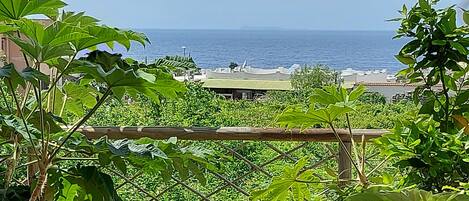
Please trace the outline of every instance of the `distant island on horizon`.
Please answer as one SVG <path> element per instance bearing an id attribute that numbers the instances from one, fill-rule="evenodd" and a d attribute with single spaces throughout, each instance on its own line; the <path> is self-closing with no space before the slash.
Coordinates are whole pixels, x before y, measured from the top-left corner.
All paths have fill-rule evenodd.
<path id="1" fill-rule="evenodd" d="M 330 29 L 303 29 L 287 28 L 271 26 L 242 26 L 244 27 L 234 28 L 126 28 L 124 29 L 138 30 L 142 31 L 147 30 L 160 30 L 183 31 L 310 31 L 315 32 L 313 31 L 324 32 L 395 32 L 395 30 L 390 30 L 392 29 L 386 30 L 354 30 L 336 29 L 338 30 Z"/>

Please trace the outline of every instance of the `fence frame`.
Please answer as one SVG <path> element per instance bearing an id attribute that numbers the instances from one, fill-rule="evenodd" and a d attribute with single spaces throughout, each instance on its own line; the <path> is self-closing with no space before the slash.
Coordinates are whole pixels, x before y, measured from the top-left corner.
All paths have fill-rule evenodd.
<path id="1" fill-rule="evenodd" d="M 244 127 L 222 127 L 218 128 L 196 127 L 192 128 L 170 127 L 112 127 L 86 126 L 78 129 L 77 131 L 82 133 L 89 139 L 97 139 L 105 136 L 109 139 L 137 139 L 146 137 L 157 140 L 165 140 L 175 136 L 179 140 L 204 141 L 214 141 L 222 147 L 221 141 L 281 141 L 304 142 L 302 146 L 308 142 L 337 142 L 337 138 L 331 129 L 303 129 L 262 128 Z M 348 129 L 336 129 L 337 133 L 346 146 L 345 147 L 339 146 L 337 159 L 339 180 L 343 181 L 347 181 L 351 180 L 352 174 L 352 162 L 346 153 L 352 153 L 350 133 Z M 367 142 L 372 139 L 377 138 L 390 131 L 382 129 L 352 129 L 353 137 L 356 141 L 361 141 L 363 136 Z M 239 190 L 237 186 L 219 174 L 218 177 L 226 182 L 225 186 L 231 186 Z M 270 147 L 281 155 L 288 156 L 288 153 L 283 152 Z M 203 200 L 208 200 L 208 198 L 195 191 Z M 248 164 L 255 169 L 263 169 L 254 164 Z M 183 182 L 176 179 L 177 184 L 185 185 Z M 238 154 L 233 150 L 223 147 L 234 154 Z M 216 191 L 208 195 L 209 196 L 213 195 Z M 185 187 L 193 191 L 190 187 Z M 243 195 L 245 192 L 240 191 Z"/>

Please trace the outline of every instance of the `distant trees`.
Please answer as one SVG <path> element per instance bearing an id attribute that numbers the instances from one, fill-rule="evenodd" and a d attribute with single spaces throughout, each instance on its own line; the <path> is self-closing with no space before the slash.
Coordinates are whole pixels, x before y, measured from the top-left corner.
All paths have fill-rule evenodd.
<path id="1" fill-rule="evenodd" d="M 306 65 L 295 71 L 291 76 L 291 82 L 292 86 L 296 93 L 302 97 L 309 97 L 313 89 L 322 88 L 322 87 L 334 84 L 338 84 L 340 79 L 339 72 L 329 68 L 327 65 L 317 64 L 313 66 L 308 66 Z"/>
<path id="2" fill-rule="evenodd" d="M 239 66 L 237 63 L 233 62 L 231 62 L 229 66 L 229 67 L 231 70 L 232 71 L 237 67 Z"/>
<path id="3" fill-rule="evenodd" d="M 386 103 L 386 99 L 384 95 L 378 92 L 365 92 L 358 100 L 362 102 L 362 103 L 375 104 L 384 104 Z"/>

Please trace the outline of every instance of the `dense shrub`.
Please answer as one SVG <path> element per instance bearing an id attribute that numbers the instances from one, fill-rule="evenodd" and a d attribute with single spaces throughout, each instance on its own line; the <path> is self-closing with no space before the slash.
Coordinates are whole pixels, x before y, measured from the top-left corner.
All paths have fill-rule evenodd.
<path id="1" fill-rule="evenodd" d="M 377 92 L 366 92 L 361 96 L 359 100 L 364 103 L 377 104 L 385 104 L 386 102 L 386 97 L 383 95 Z"/>
<path id="2" fill-rule="evenodd" d="M 169 101 L 165 101 L 160 105 L 154 104 L 143 98 L 133 101 L 124 104 L 113 100 L 98 110 L 95 117 L 89 120 L 88 125 L 113 126 L 169 126 L 192 127 L 277 127 L 276 118 L 288 105 L 297 104 L 306 107 L 309 103 L 309 98 L 307 101 L 301 100 L 296 92 L 269 92 L 264 99 L 254 101 L 246 100 L 228 100 L 223 98 L 208 90 L 202 88 L 201 84 L 193 83 L 187 84 L 188 92 L 179 99 Z M 411 103 L 401 102 L 403 103 L 387 104 L 377 103 L 364 101 L 358 105 L 356 111 L 350 113 L 352 127 L 369 129 L 376 128 L 388 129 L 393 127 L 396 120 L 406 118 L 405 114 L 415 108 Z M 337 123 L 338 127 L 346 128 L 345 119 L 339 119 Z"/>
<path id="3" fill-rule="evenodd" d="M 217 126 L 217 115 L 220 111 L 220 103 L 223 99 L 221 97 L 210 91 L 203 89 L 200 83 L 189 83 L 187 85 L 188 91 L 180 99 L 166 102 L 161 105 L 161 112 L 157 124 L 163 126 L 189 126 L 210 127 Z"/>

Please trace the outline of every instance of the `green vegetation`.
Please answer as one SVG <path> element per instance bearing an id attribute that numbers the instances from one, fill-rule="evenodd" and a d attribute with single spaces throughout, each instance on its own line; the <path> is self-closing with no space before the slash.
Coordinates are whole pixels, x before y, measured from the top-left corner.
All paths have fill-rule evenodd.
<path id="1" fill-rule="evenodd" d="M 163 99 L 173 99 L 186 90 L 185 86 L 172 78 L 171 72 L 177 67 L 174 63 L 191 61 L 190 59 L 166 58 L 153 64 L 143 64 L 130 59 L 124 59 L 119 55 L 97 50 L 89 52 L 86 57 L 76 59 L 80 53 L 104 44 L 112 49 L 116 43 L 129 49 L 134 41 L 143 45 L 149 41 L 143 34 L 118 29 L 98 24 L 96 19 L 81 13 L 61 11 L 66 4 L 59 0 L 40 1 L 36 0 L 2 0 L 0 10 L 0 31 L 10 40 L 22 49 L 26 66 L 16 66 L 11 63 L 0 66 L 2 104 L 0 113 L 1 179 L 0 200 L 122 200 L 115 189 L 114 182 L 108 172 L 113 172 L 117 175 L 126 175 L 129 168 L 137 168 L 152 173 L 161 173 L 162 180 L 169 180 L 173 175 L 185 180 L 192 173 L 202 184 L 206 181 L 201 169 L 213 169 L 206 159 L 204 151 L 188 147 L 180 148 L 175 139 L 160 143 L 146 140 L 132 141 L 126 140 L 110 141 L 105 138 L 94 141 L 89 141 L 76 131 L 110 98 L 118 101 L 135 99 L 143 96 L 157 104 Z M 29 19 L 33 15 L 40 15 L 48 18 L 51 22 L 48 26 Z M 67 80 L 59 86 L 59 78 L 74 77 L 74 80 Z M 74 115 L 76 121 L 67 123 L 63 120 L 72 120 L 66 115 Z M 46 63 L 48 67 L 48 76 L 41 71 Z M 70 126 L 66 130 L 62 126 Z"/>
<path id="2" fill-rule="evenodd" d="M 458 188 L 461 183 L 467 183 L 469 179 L 469 161 L 467 148 L 469 143 L 468 105 L 469 90 L 466 76 L 469 70 L 467 66 L 468 61 L 469 33 L 468 18 L 469 14 L 465 10 L 463 14 L 464 25 L 458 26 L 456 20 L 457 10 L 453 7 L 442 9 L 435 9 L 426 1 L 419 1 L 419 4 L 409 10 L 404 6 L 401 12 L 402 18 L 397 19 L 402 22 L 397 37 L 407 37 L 412 40 L 404 46 L 396 57 L 408 67 L 399 73 L 411 83 L 423 82 L 426 84 L 416 89 L 414 93 L 414 101 L 419 104 L 419 110 L 411 116 L 409 120 L 399 121 L 393 133 L 379 140 L 378 144 L 382 146 L 384 154 L 400 159 L 396 164 L 405 175 L 402 179 L 401 186 L 415 185 L 421 189 L 436 192 L 442 192 L 449 188 Z M 437 90 L 434 86 L 441 86 L 441 90 Z"/>
<path id="3" fill-rule="evenodd" d="M 379 179 L 367 177 L 365 166 L 365 145 L 364 140 L 358 145 L 351 136 L 352 151 L 346 154 L 352 162 L 354 172 L 358 179 L 344 198 L 346 200 L 468 200 L 467 185 L 469 178 L 468 138 L 469 130 L 468 102 L 469 92 L 467 88 L 468 58 L 469 13 L 463 10 L 464 25 L 458 26 L 456 20 L 457 10 L 453 7 L 442 9 L 435 9 L 433 5 L 439 1 L 420 0 L 409 11 L 405 5 L 400 12 L 402 17 L 394 20 L 402 22 L 395 38 L 408 37 L 412 40 L 402 48 L 396 58 L 408 67 L 398 74 L 411 83 L 424 83 L 414 91 L 414 101 L 418 109 L 408 114 L 407 118 L 398 119 L 392 132 L 374 141 L 380 147 L 383 158 L 395 160 L 393 165 L 398 168 L 397 174 L 381 173 Z M 342 147 L 346 147 L 333 127 L 339 116 L 346 116 L 347 127 L 351 129 L 348 113 L 356 109 L 356 101 L 363 92 L 359 87 L 348 94 L 344 88 L 325 87 L 314 90 L 309 108 L 290 107 L 279 117 L 279 122 L 289 127 L 309 128 L 321 124 L 328 124 L 333 130 Z M 300 160 L 295 166 L 285 168 L 285 175 L 274 179 L 266 188 L 254 193 L 254 199 L 271 200 L 308 200 L 322 194 L 312 192 L 318 179 L 311 175 Z M 350 136 L 353 130 L 349 130 Z"/>
<path id="4" fill-rule="evenodd" d="M 256 101 L 244 100 L 227 100 L 206 89 L 203 89 L 199 83 L 187 83 L 187 91 L 181 98 L 173 100 L 167 100 L 160 105 L 154 104 L 143 98 L 133 102 L 124 104 L 112 100 L 107 104 L 98 110 L 95 116 L 91 118 L 86 124 L 91 125 L 128 126 L 168 126 L 191 127 L 280 127 L 276 120 L 283 110 L 293 103 L 299 104 L 303 107 L 307 107 L 295 92 L 271 92 L 267 94 L 265 98 Z M 357 110 L 350 113 L 350 118 L 352 126 L 356 128 L 379 128 L 388 129 L 393 128 L 395 120 L 406 118 L 406 113 L 416 108 L 410 103 L 405 102 L 393 104 L 384 104 L 366 103 L 360 102 L 357 106 Z M 344 118 L 340 118 L 337 123 L 337 127 L 342 128 L 346 128 L 346 122 Z"/>
<path id="5" fill-rule="evenodd" d="M 159 141 L 144 138 L 137 140 L 110 140 L 105 137 L 97 140 L 88 140 L 76 130 L 83 125 L 106 126 L 146 126 L 219 127 L 226 126 L 306 128 L 331 128 L 338 142 L 338 146 L 328 146 L 318 143 L 305 143 L 302 149 L 291 154 L 292 158 L 275 161 L 264 167 L 273 177 L 257 174 L 251 175 L 238 184 L 244 189 L 258 189 L 250 193 L 253 200 L 468 200 L 469 181 L 469 96 L 468 83 L 469 12 L 462 10 L 464 25 L 458 25 L 456 8 L 434 9 L 435 1 L 420 0 L 410 9 L 402 8 L 397 38 L 406 37 L 411 39 L 395 57 L 408 67 L 399 72 L 399 77 L 411 83 L 423 83 L 414 93 L 413 102 L 385 103 L 383 95 L 368 92 L 361 86 L 348 90 L 340 86 L 337 73 L 321 65 L 301 68 L 292 75 L 292 91 L 271 91 L 258 101 L 227 100 L 206 89 L 199 83 L 180 83 L 172 78 L 172 74 L 184 74 L 199 70 L 192 58 L 176 56 L 163 57 L 148 65 L 96 48 L 105 45 L 112 49 L 116 43 L 129 49 L 134 42 L 144 45 L 149 41 L 143 34 L 113 28 L 98 24 L 98 20 L 83 13 L 59 12 L 66 4 L 59 0 L 0 0 L 0 31 L 23 50 L 26 65 L 3 64 L 0 68 L 0 185 L 0 200 L 141 200 L 146 196 L 131 188 L 117 188 L 116 183 L 130 182 L 127 176 L 143 174 L 137 179 L 142 188 L 163 191 L 170 181 L 178 180 L 191 182 L 192 187 L 214 188 L 224 183 L 215 173 L 222 172 L 227 176 L 236 177 L 254 168 L 242 162 L 225 150 L 235 149 L 248 160 L 260 164 L 278 156 L 279 152 L 268 147 L 273 144 L 281 150 L 288 150 L 303 144 L 296 142 L 283 143 L 269 142 L 180 142 L 175 138 Z M 344 154 L 352 163 L 352 178 L 346 178 L 334 171 L 338 167 L 335 162 L 327 161 L 320 167 L 310 166 L 331 153 L 335 157 L 333 150 L 347 146 L 338 133 L 338 128 L 345 128 L 350 136 L 351 149 Z M 352 128 L 375 128 L 392 129 L 390 133 L 371 143 L 353 138 Z M 181 186 L 160 198 L 167 200 L 189 200 L 195 198 Z M 243 200 L 235 191 L 229 189 L 210 197 L 217 200 Z M 49 25 L 44 25 L 29 19 L 33 15 L 43 15 L 52 21 Z M 376 160 L 368 160 L 374 149 L 381 154 Z M 40 71 L 46 63 L 49 69 L 47 75 Z M 67 78 L 62 85 L 58 85 L 60 78 Z M 76 58 L 87 50 L 86 57 Z"/>

